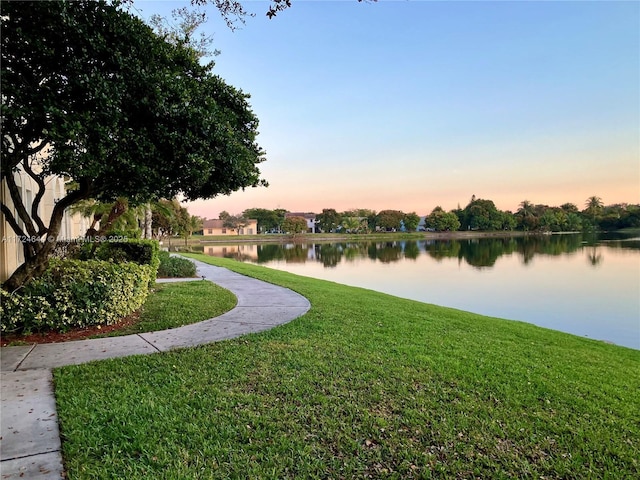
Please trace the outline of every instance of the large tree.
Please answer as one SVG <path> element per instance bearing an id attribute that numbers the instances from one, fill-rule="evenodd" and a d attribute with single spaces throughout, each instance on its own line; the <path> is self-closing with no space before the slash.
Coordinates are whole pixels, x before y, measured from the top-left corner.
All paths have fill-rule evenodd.
<path id="1" fill-rule="evenodd" d="M 45 269 L 54 244 L 43 239 L 58 237 L 64 210 L 84 198 L 110 202 L 124 195 L 133 203 L 182 195 L 185 199 L 210 198 L 250 186 L 264 185 L 257 165 L 264 160 L 264 153 L 256 143 L 258 121 L 249 106 L 246 94 L 228 85 L 212 72 L 212 65 L 199 65 L 197 54 L 186 45 L 173 44 L 158 36 L 140 20 L 121 10 L 117 2 L 93 1 L 22 2 L 4 1 L 0 4 L 1 19 L 2 137 L 3 160 L 0 171 L 17 214 L 8 205 L 0 204 L 4 216 L 18 237 L 41 239 L 23 244 L 25 261 L 3 286 L 13 291 Z M 49 219 L 41 218 L 38 214 L 47 175 L 62 175 L 73 180 L 75 187 L 56 203 Z M 21 169 L 41 187 L 30 206 L 22 197 L 14 176 Z"/>
<path id="2" fill-rule="evenodd" d="M 602 214 L 604 204 L 601 198 L 597 196 L 590 196 L 585 202 L 585 210 L 583 210 L 583 214 L 589 218 L 592 222 L 593 226 L 596 227 L 598 222 L 597 221 L 598 217 Z"/>
<path id="3" fill-rule="evenodd" d="M 307 230 L 307 222 L 304 217 L 296 216 L 292 216 L 284 219 L 282 226 L 283 231 L 294 236 L 298 234 L 305 233 Z"/>
<path id="4" fill-rule="evenodd" d="M 405 229 L 408 232 L 415 232 L 417 229 L 420 222 L 420 218 L 414 211 L 409 213 L 405 214 L 402 221 Z"/>
<path id="5" fill-rule="evenodd" d="M 432 228 L 437 231 L 457 231 L 460 227 L 460 222 L 457 216 L 454 212 L 445 212 L 439 205 L 432 210 L 429 216 L 424 220 L 428 228 Z"/>
<path id="6" fill-rule="evenodd" d="M 496 207 L 493 201 L 482 199 L 477 199 L 473 196 L 470 203 L 463 210 L 461 224 L 463 229 L 482 230 L 486 231 L 497 230 L 501 230 L 503 223 L 502 213 Z"/>
<path id="7" fill-rule="evenodd" d="M 536 215 L 535 206 L 528 200 L 524 200 L 519 204 L 519 208 L 516 212 L 516 216 L 519 224 L 524 231 L 534 230 L 538 228 L 539 220 Z"/>
<path id="8" fill-rule="evenodd" d="M 279 229 L 284 219 L 285 210 L 280 209 L 274 210 L 259 208 L 251 208 L 244 211 L 242 215 L 249 219 L 256 219 L 258 224 L 258 229 L 259 233 L 265 233 L 271 231 L 275 231 Z"/>
<path id="9" fill-rule="evenodd" d="M 377 225 L 387 231 L 399 231 L 401 227 L 401 223 L 405 215 L 404 212 L 396 210 L 381 210 L 377 215 Z"/>
<path id="10" fill-rule="evenodd" d="M 338 228 L 342 221 L 341 217 L 336 210 L 332 208 L 323 209 L 321 214 L 316 215 L 316 224 L 322 232 L 328 233 L 333 232 Z"/>

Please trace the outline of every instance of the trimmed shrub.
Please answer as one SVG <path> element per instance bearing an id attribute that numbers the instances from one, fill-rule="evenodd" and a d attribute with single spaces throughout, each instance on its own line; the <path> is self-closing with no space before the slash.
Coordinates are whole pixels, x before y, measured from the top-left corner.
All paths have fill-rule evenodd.
<path id="1" fill-rule="evenodd" d="M 94 259 L 108 261 L 116 263 L 133 262 L 140 265 L 151 265 L 153 272 L 149 286 L 152 287 L 155 282 L 157 269 L 160 263 L 159 255 L 159 244 L 156 240 L 130 239 L 126 241 L 102 241 L 96 244 L 92 243 L 88 243 L 84 244 L 79 258 L 82 260 Z"/>
<path id="2" fill-rule="evenodd" d="M 170 255 L 169 253 L 164 251 L 159 254 L 160 260 L 157 276 L 160 277 L 170 277 L 183 278 L 194 277 L 196 274 L 196 267 L 194 263 L 187 259 Z"/>
<path id="3" fill-rule="evenodd" d="M 43 276 L 29 283 L 21 291 L 11 294 L 1 290 L 0 314 L 2 318 L 1 332 L 6 333 L 29 333 L 50 330 L 65 331 L 71 328 L 113 324 L 123 317 L 132 313 L 143 305 L 149 293 L 149 284 L 155 276 L 155 272 L 150 265 L 140 265 L 130 262 L 116 264 L 108 261 L 92 260 L 85 261 L 52 259 L 48 269 Z"/>

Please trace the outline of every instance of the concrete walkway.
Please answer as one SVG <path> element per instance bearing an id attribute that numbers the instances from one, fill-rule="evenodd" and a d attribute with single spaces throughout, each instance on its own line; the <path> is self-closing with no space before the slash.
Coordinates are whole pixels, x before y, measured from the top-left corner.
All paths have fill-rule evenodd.
<path id="1" fill-rule="evenodd" d="M 204 344 L 264 330 L 286 323 L 304 314 L 311 307 L 307 299 L 290 290 L 196 261 L 198 275 L 233 292 L 238 298 L 237 307 L 221 316 L 198 323 L 170 330 L 118 337 L 16 347 L 4 347 L 0 349 L 0 431 L 0 479 L 22 479 L 59 480 L 64 478 L 58 423 L 52 381 L 52 368 L 98 360 L 166 351 L 177 348 Z"/>

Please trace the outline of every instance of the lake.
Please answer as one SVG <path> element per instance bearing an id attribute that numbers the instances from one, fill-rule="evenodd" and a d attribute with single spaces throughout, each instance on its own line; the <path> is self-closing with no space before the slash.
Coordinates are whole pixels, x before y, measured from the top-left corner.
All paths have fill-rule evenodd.
<path id="1" fill-rule="evenodd" d="M 523 321 L 589 338 L 601 340 L 640 350 L 640 237 L 620 234 L 596 235 L 566 234 L 509 238 L 484 238 L 457 240 L 326 242 L 313 243 L 204 245 L 204 254 L 231 257 L 302 275 L 375 290 L 402 297 L 496 317 Z"/>

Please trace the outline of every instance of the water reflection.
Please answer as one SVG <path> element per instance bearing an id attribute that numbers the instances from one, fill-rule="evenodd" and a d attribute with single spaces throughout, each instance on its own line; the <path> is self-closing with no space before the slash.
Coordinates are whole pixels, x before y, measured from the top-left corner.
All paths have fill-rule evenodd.
<path id="1" fill-rule="evenodd" d="M 408 240 L 379 242 L 364 241 L 360 242 L 330 242 L 274 244 L 244 245 L 219 247 L 215 246 L 204 246 L 204 252 L 209 254 L 263 263 L 282 261 L 290 263 L 320 262 L 324 267 L 334 268 L 343 261 L 351 262 L 361 258 L 366 258 L 384 263 L 394 263 L 405 259 L 414 260 L 424 254 L 437 261 L 454 258 L 473 267 L 481 269 L 494 267 L 500 257 L 515 255 L 527 266 L 537 256 L 551 256 L 568 255 L 587 250 L 590 264 L 596 268 L 602 261 L 601 248 L 615 248 L 640 250 L 640 240 L 598 240 L 580 235 L 548 235 L 525 237 L 433 240 L 412 241 Z"/>
<path id="2" fill-rule="evenodd" d="M 205 254 L 236 258 L 242 261 L 257 263 L 299 274 L 372 289 L 398 296 L 498 317 L 525 321 L 542 326 L 640 349 L 640 237 L 614 236 L 551 235 L 536 237 L 406 241 L 267 244 L 207 245 L 203 248 Z"/>
<path id="3" fill-rule="evenodd" d="M 588 260 L 590 264 L 594 267 L 598 266 L 601 262 L 603 257 L 602 256 L 602 255 L 599 251 L 599 247 L 595 246 L 593 246 L 588 248 Z"/>

